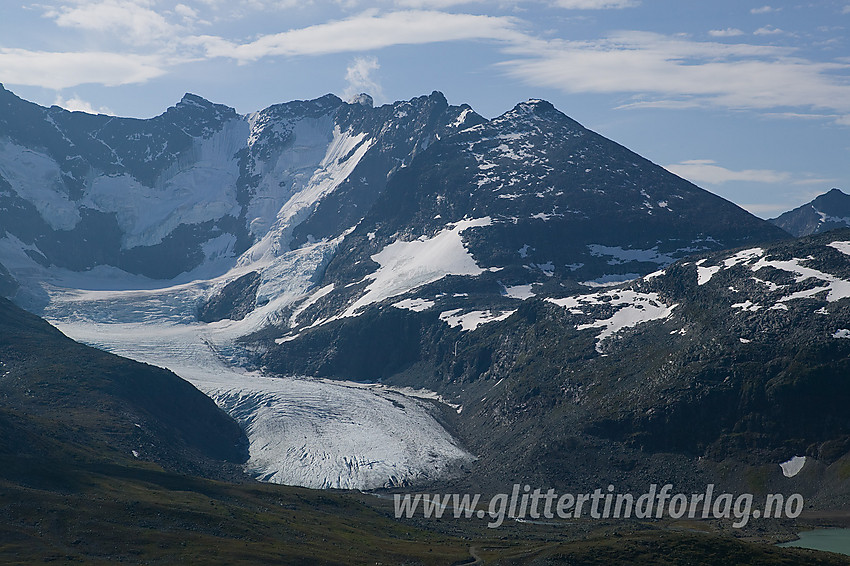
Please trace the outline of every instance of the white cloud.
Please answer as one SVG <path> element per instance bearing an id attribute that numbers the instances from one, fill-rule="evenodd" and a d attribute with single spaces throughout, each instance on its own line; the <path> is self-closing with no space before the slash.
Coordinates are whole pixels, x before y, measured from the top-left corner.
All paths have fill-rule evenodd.
<path id="1" fill-rule="evenodd" d="M 714 30 L 710 30 L 709 35 L 716 37 L 731 37 L 744 35 L 744 32 L 742 30 L 735 28 L 724 28 L 726 29 Z"/>
<path id="2" fill-rule="evenodd" d="M 637 0 L 555 0 L 554 4 L 558 7 L 570 9 L 619 9 L 638 6 L 641 3 Z"/>
<path id="3" fill-rule="evenodd" d="M 792 48 L 738 43 L 700 42 L 648 32 L 622 32 L 603 39 L 591 41 L 530 41 L 516 44 L 507 49 L 518 57 L 503 64 L 509 74 L 530 84 L 555 88 L 570 93 L 628 93 L 640 95 L 644 100 L 629 106 L 655 106 L 678 107 L 715 106 L 740 109 L 815 108 L 850 113 L 850 62 L 817 62 L 798 57 Z"/>
<path id="4" fill-rule="evenodd" d="M 93 83 L 111 86 L 144 82 L 162 75 L 166 72 L 161 60 L 157 57 L 103 52 L 48 52 L 19 49 L 0 48 L 0 67 L 3 71 L 3 82 L 9 84 L 39 86 L 55 90 L 59 90 L 89 83 Z"/>
<path id="5" fill-rule="evenodd" d="M 768 25 L 760 28 L 754 31 L 754 35 L 773 35 L 785 33 L 782 29 L 772 26 Z"/>
<path id="6" fill-rule="evenodd" d="M 81 99 L 76 94 L 71 98 L 66 99 L 59 95 L 58 94 L 53 104 L 71 111 L 78 111 L 93 114 L 102 114 L 115 115 L 108 107 L 102 107 L 94 108 L 91 103 Z"/>
<path id="7" fill-rule="evenodd" d="M 842 14 L 850 14 L 850 5 L 846 5 L 842 10 Z"/>
<path id="8" fill-rule="evenodd" d="M 180 29 L 179 25 L 171 23 L 161 14 L 154 9 L 154 3 L 149 0 L 99 0 L 91 2 L 79 2 L 75 5 L 64 5 L 46 10 L 45 17 L 53 19 L 60 27 L 74 28 L 110 34 L 132 43 L 143 44 L 151 43 L 171 36 Z M 187 6 L 181 10 L 185 15 Z"/>
<path id="9" fill-rule="evenodd" d="M 192 22 L 198 19 L 199 13 L 196 9 L 181 3 L 182 4 L 177 4 L 174 8 L 174 13 L 180 16 L 184 21 L 188 22 Z"/>
<path id="10" fill-rule="evenodd" d="M 779 183 L 791 181 L 791 173 L 769 170 L 763 170 L 751 169 L 736 171 L 721 167 L 711 160 L 687 160 L 677 164 L 665 165 L 667 170 L 679 176 L 698 184 L 703 183 L 714 185 L 721 184 L 732 181 L 739 181 L 765 183 Z"/>
<path id="11" fill-rule="evenodd" d="M 466 4 L 481 2 L 483 0 L 397 0 L 393 3 L 399 7 L 418 9 L 441 9 Z"/>
<path id="12" fill-rule="evenodd" d="M 347 86 L 343 94 L 343 98 L 348 100 L 361 93 L 366 93 L 379 98 L 383 97 L 382 88 L 372 74 L 381 67 L 375 57 L 356 57 L 348 67 L 346 71 L 346 78 Z"/>
<path id="13" fill-rule="evenodd" d="M 767 5 L 763 6 L 758 8 L 754 8 L 750 10 L 750 14 L 759 14 L 770 13 L 775 12 L 780 10 Z"/>
<path id="14" fill-rule="evenodd" d="M 424 11 L 401 11 L 382 15 L 364 14 L 347 19 L 320 24 L 277 34 L 263 36 L 249 43 L 237 44 L 220 37 L 210 36 L 197 36 L 189 41 L 203 47 L 208 57 L 227 57 L 243 62 L 254 61 L 267 56 L 291 56 L 370 51 L 397 45 L 413 45 L 451 41 L 485 39 L 502 41 L 519 40 L 525 37 L 515 30 L 515 23 L 512 18 Z"/>

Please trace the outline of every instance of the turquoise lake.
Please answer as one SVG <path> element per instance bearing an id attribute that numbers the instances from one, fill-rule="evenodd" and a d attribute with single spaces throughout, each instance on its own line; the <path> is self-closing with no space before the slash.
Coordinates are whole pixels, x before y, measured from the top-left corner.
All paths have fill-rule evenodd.
<path id="1" fill-rule="evenodd" d="M 797 547 L 817 550 L 821 550 L 844 554 L 850 556 L 850 529 L 823 529 L 819 530 L 809 531 L 799 533 L 799 540 L 792 541 L 778 545 L 785 547 Z"/>

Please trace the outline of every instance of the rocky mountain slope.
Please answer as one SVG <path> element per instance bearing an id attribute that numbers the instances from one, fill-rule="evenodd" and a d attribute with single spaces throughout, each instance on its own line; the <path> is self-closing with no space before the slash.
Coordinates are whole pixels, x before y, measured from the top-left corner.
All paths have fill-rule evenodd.
<path id="1" fill-rule="evenodd" d="M 166 370 L 127 360 L 72 341 L 44 321 L 20 309 L 5 299 L 0 299 L 0 429 L 0 454 L 6 479 L 17 474 L 20 481 L 28 481 L 40 474 L 59 474 L 63 468 L 73 462 L 96 466 L 138 460 L 156 463 L 171 471 L 233 479 L 242 477 L 240 466 L 247 457 L 247 440 L 236 422 L 193 386 Z M 44 470 L 46 460 L 56 466 L 55 471 Z"/>
<path id="2" fill-rule="evenodd" d="M 814 200 L 795 209 L 784 213 L 770 222 L 797 237 L 820 233 L 830 230 L 850 226 L 850 196 L 838 189 L 834 188 L 828 192 L 818 196 Z"/>
<path id="3" fill-rule="evenodd" d="M 576 123 L 544 101 L 530 100 L 489 121 L 466 106 L 450 106 L 440 93 L 375 108 L 366 96 L 348 104 L 333 96 L 278 105 L 247 116 L 190 94 L 159 117 L 138 121 L 34 106 L 3 89 L 0 93 L 0 261 L 9 271 L 5 286 L 20 304 L 40 313 L 76 339 L 176 371 L 229 409 L 252 438 L 251 468 L 258 476 L 313 486 L 358 487 L 429 480 L 471 457 L 452 437 L 456 409 L 437 400 L 457 395 L 471 373 L 484 373 L 504 351 L 496 343 L 466 359 L 466 336 L 486 332 L 545 299 L 587 292 L 646 275 L 692 254 L 782 239 L 788 234 Z M 429 392 L 362 390 L 326 381 L 272 383 L 266 377 L 299 375 L 373 382 L 386 379 Z M 391 451 L 357 440 L 377 437 L 382 427 L 400 431 Z M 666 314 L 671 307 L 641 296 L 646 312 Z M 284 434 L 293 427 L 321 431 L 302 440 Z M 292 457 L 308 464 L 293 470 Z M 347 396 L 357 403 L 336 403 Z"/>
<path id="4" fill-rule="evenodd" d="M 484 486 L 519 477 L 530 483 L 578 487 L 589 484 L 637 485 L 663 480 L 685 485 L 716 482 L 748 489 L 800 490 L 819 505 L 834 507 L 850 503 L 850 422 L 846 408 L 850 391 L 850 229 L 811 237 L 713 254 L 699 254 L 623 286 L 578 294 L 565 289 L 522 300 L 515 298 L 511 316 L 476 326 L 451 325 L 444 309 L 423 304 L 440 300 L 420 289 L 418 310 L 382 305 L 336 329 L 315 328 L 311 351 L 300 356 L 269 347 L 263 360 L 271 368 L 327 374 L 355 372 L 366 356 L 350 359 L 373 343 L 368 360 L 388 383 L 426 385 L 463 407 L 457 422 L 459 439 L 479 458 L 470 477 Z M 805 457 L 802 470 L 788 478 L 779 465 Z M 316 348 L 321 342 L 327 348 L 322 356 Z"/>

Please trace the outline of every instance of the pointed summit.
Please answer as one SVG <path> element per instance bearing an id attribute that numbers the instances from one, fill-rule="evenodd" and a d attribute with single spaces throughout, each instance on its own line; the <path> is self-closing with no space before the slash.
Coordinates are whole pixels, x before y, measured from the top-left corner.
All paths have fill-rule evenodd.
<path id="1" fill-rule="evenodd" d="M 837 188 L 833 188 L 826 193 L 820 195 L 810 202 L 770 220 L 774 224 L 797 237 L 820 233 L 839 228 L 850 226 L 850 196 Z"/>

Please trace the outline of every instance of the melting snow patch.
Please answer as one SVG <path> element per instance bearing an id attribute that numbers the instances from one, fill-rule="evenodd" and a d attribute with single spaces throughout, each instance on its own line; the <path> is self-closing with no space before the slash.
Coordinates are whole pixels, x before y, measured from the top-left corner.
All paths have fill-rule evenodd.
<path id="1" fill-rule="evenodd" d="M 543 274 L 549 277 L 553 277 L 555 267 L 553 263 L 550 261 L 543 264 L 533 264 L 533 266 L 541 270 Z"/>
<path id="2" fill-rule="evenodd" d="M 724 261 L 724 267 L 728 269 L 739 264 L 746 263 L 764 255 L 764 250 L 761 248 L 751 248 L 736 253 L 725 260 Z"/>
<path id="3" fill-rule="evenodd" d="M 697 281 L 700 286 L 705 284 L 709 282 L 715 273 L 716 274 L 721 268 L 721 266 L 717 266 L 703 267 L 699 264 L 702 262 L 697 263 L 698 276 Z"/>
<path id="4" fill-rule="evenodd" d="M 765 267 L 777 269 L 795 274 L 795 281 L 799 283 L 811 279 L 823 281 L 825 285 L 797 292 L 783 298 L 779 300 L 783 302 L 798 299 L 812 297 L 822 292 L 827 292 L 826 301 L 831 302 L 850 297 L 850 281 L 846 281 L 828 273 L 804 266 L 800 262 L 807 260 L 796 258 L 789 260 L 769 260 L 762 258 L 750 267 L 752 271 L 756 272 Z"/>
<path id="5" fill-rule="evenodd" d="M 754 304 L 749 300 L 741 303 L 732 304 L 731 307 L 734 308 L 740 308 L 744 311 L 755 312 L 763 308 L 761 305 Z"/>
<path id="6" fill-rule="evenodd" d="M 466 313 L 462 313 L 462 309 L 455 309 L 450 311 L 446 311 L 440 314 L 439 318 L 453 328 L 460 325 L 462 331 L 470 331 L 474 330 L 480 325 L 505 319 L 515 312 L 514 310 L 508 311 L 493 311 L 489 310 L 483 311 L 473 311 Z"/>
<path id="7" fill-rule="evenodd" d="M 794 457 L 780 465 L 783 475 L 788 478 L 796 476 L 803 468 L 806 462 L 806 456 L 794 456 Z"/>
<path id="8" fill-rule="evenodd" d="M 533 285 L 534 284 L 527 284 L 525 285 L 517 285 L 504 288 L 504 295 L 511 298 L 523 300 L 534 297 L 536 294 L 531 290 Z"/>
<path id="9" fill-rule="evenodd" d="M 850 242 L 846 241 L 836 241 L 828 244 L 828 245 L 845 254 L 850 256 Z"/>
<path id="10" fill-rule="evenodd" d="M 583 306 L 604 305 L 614 307 L 619 307 L 611 317 L 590 323 L 577 325 L 576 329 L 580 330 L 592 328 L 600 328 L 603 330 L 596 337 L 596 350 L 601 353 L 601 343 L 606 339 L 614 335 L 623 329 L 630 328 L 649 321 L 665 319 L 669 317 L 678 304 L 668 306 L 661 302 L 657 293 L 642 293 L 631 290 L 624 290 L 569 297 L 561 299 L 545 299 L 571 311 Z"/>
<path id="11" fill-rule="evenodd" d="M 429 309 L 435 305 L 435 302 L 431 300 L 420 298 L 414 298 L 410 299 L 405 299 L 391 305 L 394 307 L 409 310 L 415 312 L 421 312 Z"/>
<path id="12" fill-rule="evenodd" d="M 610 287 L 619 285 L 636 279 L 640 277 L 640 275 L 636 273 L 626 273 L 628 274 L 609 275 L 605 275 L 596 279 L 582 282 L 579 284 L 590 287 Z"/>
<path id="13" fill-rule="evenodd" d="M 840 329 L 833 333 L 832 336 L 834 338 L 845 338 L 850 339 L 850 330 L 846 329 Z"/>

